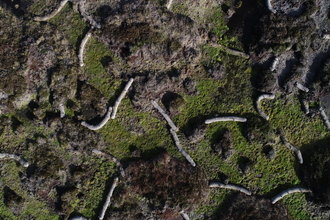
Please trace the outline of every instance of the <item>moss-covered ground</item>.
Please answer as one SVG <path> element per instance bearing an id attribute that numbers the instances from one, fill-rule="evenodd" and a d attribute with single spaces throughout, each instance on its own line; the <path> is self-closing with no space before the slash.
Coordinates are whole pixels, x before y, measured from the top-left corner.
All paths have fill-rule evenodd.
<path id="1" fill-rule="evenodd" d="M 273 160 L 268 159 L 262 152 L 263 142 L 251 143 L 244 134 L 244 125 L 234 122 L 225 122 L 208 125 L 204 139 L 196 144 L 185 146 L 186 150 L 205 171 L 211 180 L 217 179 L 221 173 L 227 176 L 230 183 L 242 185 L 250 189 L 255 193 L 270 198 L 289 187 L 304 186 L 297 176 L 295 168 L 298 164 L 293 152 L 280 142 L 278 134 L 271 134 L 276 141 L 274 145 L 276 156 Z M 217 54 L 227 68 L 227 76 L 221 80 L 214 80 L 205 75 L 198 75 L 194 76 L 199 94 L 195 96 L 184 96 L 185 106 L 174 119 L 174 123 L 180 128 L 187 126 L 194 126 L 194 119 L 197 123 L 210 117 L 232 115 L 241 116 L 250 119 L 258 116 L 253 104 L 256 97 L 256 92 L 251 85 L 250 79 L 252 74 L 248 61 L 218 51 Z M 125 159 L 130 156 L 130 149 L 141 149 L 145 156 L 149 157 L 155 148 L 162 147 L 179 158 L 184 159 L 176 150 L 165 122 L 154 113 L 145 113 L 137 112 L 132 106 L 129 100 L 125 98 L 120 107 L 117 115 L 118 119 L 111 121 L 99 132 L 109 145 L 106 151 L 121 159 Z M 297 96 L 282 97 L 280 95 L 273 100 L 265 100 L 262 104 L 263 111 L 270 116 L 269 124 L 275 129 L 283 129 L 288 140 L 299 148 L 313 140 L 321 139 L 329 135 L 320 117 L 307 117 L 302 110 Z M 89 80 L 97 88 L 106 93 L 104 95 L 114 94 L 123 87 L 122 83 L 105 75 L 99 59 L 87 61 L 87 66 L 95 67 L 100 65 L 100 71 L 94 71 Z M 224 129 L 228 129 L 232 134 L 235 153 L 229 160 L 225 161 L 215 154 L 211 147 L 212 139 Z M 280 202 L 287 205 L 290 213 L 295 219 L 310 219 L 306 209 L 305 195 L 292 195 Z M 219 207 L 230 191 L 222 190 L 213 190 L 211 199 L 211 203 L 200 209 L 201 213 L 205 212 L 210 213 Z M 249 158 L 253 164 L 251 172 L 244 174 L 237 168 L 241 157 Z M 127 128 L 128 124 L 140 127 L 146 132 L 139 135 L 130 133 Z M 210 51 L 205 50 L 205 61 L 215 60 L 208 53 L 213 54 L 215 49 L 211 48 Z M 98 45 L 95 40 L 91 44 Z M 268 136 L 266 132 L 260 135 Z M 178 132 L 182 137 L 184 133 Z M 102 80 L 97 79 L 102 75 Z"/>
<path id="2" fill-rule="evenodd" d="M 283 129 L 288 140 L 298 148 L 316 140 L 323 139 L 330 136 L 320 117 L 307 117 L 301 109 L 298 96 L 293 94 L 289 96 L 279 95 L 273 100 L 264 100 L 262 104 L 263 111 L 270 116 L 269 125 L 272 129 L 260 132 L 269 142 L 273 141 L 276 156 L 272 161 L 263 154 L 262 149 L 264 142 L 257 140 L 250 142 L 245 133 L 245 125 L 237 122 L 226 122 L 207 125 L 205 137 L 200 142 L 184 145 L 185 149 L 196 162 L 206 173 L 210 180 L 219 179 L 219 174 L 228 176 L 229 183 L 241 185 L 251 190 L 255 194 L 271 198 L 286 188 L 296 186 L 304 186 L 296 174 L 297 161 L 293 152 L 280 142 L 276 130 Z M 232 115 L 245 117 L 249 120 L 258 117 L 253 104 L 258 92 L 251 86 L 252 70 L 248 60 L 230 55 L 219 49 L 203 45 L 203 62 L 199 65 L 210 66 L 216 63 L 220 63 L 226 67 L 225 77 L 220 80 L 214 80 L 205 72 L 191 77 L 197 84 L 198 96 L 189 96 L 182 94 L 185 104 L 180 113 L 173 118 L 174 123 L 180 128 L 179 135 L 184 140 L 183 128 L 195 125 L 210 117 Z M 115 120 L 111 120 L 100 130 L 95 132 L 100 134 L 106 143 L 105 151 L 124 161 L 129 159 L 133 150 L 140 149 L 143 157 L 151 157 L 158 152 L 157 148 L 163 148 L 180 159 L 184 160 L 175 147 L 165 121 L 155 112 L 142 112 L 135 110 L 126 95 L 121 104 Z M 102 92 L 112 105 L 126 83 L 109 73 L 102 61 L 108 57 L 120 63 L 120 59 L 113 54 L 100 42 L 93 36 L 87 45 L 84 71 L 87 76 L 87 82 Z M 111 183 L 115 169 L 113 163 L 96 157 L 87 157 L 86 163 L 92 161 L 99 167 L 93 179 L 81 188 L 87 199 L 84 203 L 77 196 L 70 205 L 72 211 L 76 211 L 89 218 L 96 218 L 107 188 Z M 32 216 L 36 219 L 60 219 L 47 210 L 43 202 L 30 198 L 20 186 L 20 175 L 25 169 L 12 160 L 1 167 L 1 181 L 10 186 L 24 201 L 26 205 L 24 210 L 19 217 L 13 215 L 3 202 L 3 194 L 0 195 L 0 217 L 7 219 L 24 219 L 28 216 Z M 25 146 L 26 138 L 39 136 L 50 137 L 51 133 L 29 122 L 17 112 L 6 116 L 13 121 L 17 120 L 24 131 L 15 132 L 15 128 L 1 132 L 1 144 L 5 145 L 4 151 L 13 149 L 17 146 Z M 77 49 L 83 35 L 86 24 L 82 22 L 79 14 L 73 11 L 71 5 L 67 4 L 61 13 L 49 22 L 67 34 L 70 44 Z M 233 45 L 238 48 L 243 48 L 237 40 L 224 34 L 227 29 L 223 21 L 221 8 L 215 8 L 211 16 L 205 20 L 211 28 L 220 38 L 220 43 L 226 45 Z M 233 156 L 226 160 L 221 159 L 211 148 L 212 142 L 223 129 L 229 130 L 232 135 L 235 152 Z M 306 201 L 304 195 L 290 195 L 279 202 L 287 206 L 290 214 L 296 219 L 311 219 L 306 210 Z M 214 189 L 211 194 L 210 203 L 199 208 L 197 212 L 212 215 L 221 205 L 230 191 L 219 189 Z M 252 163 L 250 172 L 245 173 L 239 170 L 239 165 L 241 157 L 249 158 Z M 182 3 L 173 5 L 173 11 L 189 16 L 189 10 Z M 28 160 L 32 160 L 33 154 L 23 148 L 22 155 Z M 65 151 L 65 146 L 58 143 L 54 143 L 61 150 Z M 31 9 L 34 14 L 40 6 L 35 6 Z M 133 126 L 137 127 L 143 132 L 134 132 Z M 25 136 L 15 135 L 23 132 Z M 72 112 L 69 117 L 75 117 Z"/>

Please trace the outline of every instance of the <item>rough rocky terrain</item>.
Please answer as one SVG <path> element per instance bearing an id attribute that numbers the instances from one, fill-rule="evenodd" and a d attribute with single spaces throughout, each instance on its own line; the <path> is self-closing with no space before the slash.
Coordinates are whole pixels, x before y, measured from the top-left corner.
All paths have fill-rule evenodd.
<path id="1" fill-rule="evenodd" d="M 68 219 L 80 216 L 90 219 L 98 219 L 109 191 L 116 177 L 120 179 L 103 219 L 162 219 L 166 220 L 199 219 L 330 219 L 330 195 L 329 178 L 330 134 L 330 86 L 330 3 L 326 0 L 280 0 L 276 1 L 244 0 L 197 1 L 193 0 L 124 0 L 106 1 L 74 0 L 67 2 L 57 15 L 44 21 L 36 21 L 36 17 L 43 17 L 55 11 L 61 1 L 21 0 L 5 0 L 0 2 L 0 189 L 0 219 Z M 100 123 L 106 115 L 109 106 L 113 106 L 131 77 L 135 80 L 120 104 L 115 118 L 108 121 L 101 129 L 94 131 L 82 125 L 82 121 L 94 125 Z M 150 103 L 156 101 L 178 128 L 177 134 L 180 144 L 170 132 L 170 127 L 156 108 Z M 272 198 L 291 187 L 303 187 L 313 192 L 290 194 L 273 205 Z M 247 118 L 247 122 L 218 122 L 205 125 L 206 118 L 236 116 Z M 242 187 L 251 191 L 251 196 L 229 189 L 208 187 L 212 180 L 230 186 Z M 91 33 L 83 52 L 83 67 L 79 58 L 83 40 L 87 33 Z M 264 93 L 276 95 L 274 99 L 264 99 L 256 103 L 259 96 Z M 193 167 L 182 154 L 183 150 L 197 163 Z M 299 163 L 297 150 L 303 156 L 303 164 Z M 16 157 L 7 155 L 16 155 L 27 162 L 29 167 Z M 105 153 L 97 155 L 95 149 Z M 264 112 L 269 118 L 265 118 L 260 112 Z"/>

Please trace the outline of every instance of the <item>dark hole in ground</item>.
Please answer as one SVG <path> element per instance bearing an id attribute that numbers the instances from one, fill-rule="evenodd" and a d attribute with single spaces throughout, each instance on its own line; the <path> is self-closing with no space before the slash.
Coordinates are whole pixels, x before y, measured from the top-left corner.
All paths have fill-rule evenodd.
<path id="1" fill-rule="evenodd" d="M 47 76 L 47 86 L 49 87 L 51 85 L 53 72 L 54 72 L 56 68 L 52 67 L 53 68 L 49 68 L 46 70 Z"/>
<path id="2" fill-rule="evenodd" d="M 177 77 L 180 76 L 181 72 L 181 70 L 174 68 L 172 68 L 171 71 L 167 72 L 167 74 L 171 79 L 172 77 L 175 78 Z"/>
<path id="3" fill-rule="evenodd" d="M 49 96 L 49 103 L 52 105 L 54 101 L 54 91 L 50 91 Z"/>
<path id="4" fill-rule="evenodd" d="M 76 106 L 75 102 L 73 100 L 69 99 L 68 101 L 67 99 L 67 106 L 68 108 L 72 108 Z"/>
<path id="5" fill-rule="evenodd" d="M 133 145 L 131 145 L 129 146 L 129 150 L 131 153 L 131 157 L 136 158 L 138 158 L 142 156 L 141 154 L 142 154 L 141 148 L 140 150 L 137 146 Z"/>
<path id="6" fill-rule="evenodd" d="M 253 163 L 249 158 L 245 157 L 240 157 L 238 160 L 238 166 L 240 171 L 245 174 L 251 171 L 251 169 L 253 165 Z"/>
<path id="7" fill-rule="evenodd" d="M 13 131 L 15 132 L 19 126 L 23 124 L 23 123 L 14 116 L 11 117 L 11 123 L 12 121 L 11 126 Z"/>
<path id="8" fill-rule="evenodd" d="M 112 8 L 111 7 L 107 5 L 104 5 L 102 6 L 97 9 L 97 13 L 96 14 L 101 17 L 102 21 L 103 22 L 105 18 L 109 17 L 112 10 Z"/>
<path id="9" fill-rule="evenodd" d="M 86 82 L 84 81 L 82 81 L 78 80 L 77 83 L 77 88 L 76 97 L 77 99 L 81 99 L 82 93 L 82 88 Z"/>
<path id="10" fill-rule="evenodd" d="M 36 118 L 32 111 L 28 110 L 27 109 L 25 114 L 28 119 L 32 121 L 32 120 L 36 119 Z"/>
<path id="11" fill-rule="evenodd" d="M 124 46 L 120 48 L 120 52 L 119 53 L 120 55 L 123 59 L 128 57 L 132 54 L 131 49 L 131 48 L 133 45 L 133 44 L 129 42 L 125 42 L 125 45 Z"/>
<path id="12" fill-rule="evenodd" d="M 109 56 L 105 56 L 101 58 L 101 63 L 104 68 L 108 66 L 109 66 L 110 62 L 112 62 L 112 58 Z"/>
<path id="13" fill-rule="evenodd" d="M 17 114 L 18 118 L 19 118 L 24 121 L 26 120 L 24 119 L 32 120 L 36 119 L 35 115 L 33 113 L 28 106 L 23 109 L 19 109 L 17 112 Z"/>
<path id="14" fill-rule="evenodd" d="M 166 0 L 154 0 L 152 1 L 157 1 L 161 6 L 165 6 L 166 5 L 168 1 Z"/>
<path id="15" fill-rule="evenodd" d="M 74 164 L 70 164 L 69 167 L 69 168 L 70 175 L 74 176 L 73 175 L 78 172 L 82 172 L 83 170 L 81 166 L 78 166 Z"/>
<path id="16" fill-rule="evenodd" d="M 166 152 L 166 150 L 165 149 L 160 147 L 156 147 L 156 148 L 151 149 L 144 151 L 143 151 L 141 155 L 143 159 L 149 159 L 153 158 L 158 155 Z"/>
<path id="17" fill-rule="evenodd" d="M 28 106 L 32 111 L 38 109 L 39 108 L 39 104 L 33 100 L 31 100 L 28 105 Z"/>
<path id="18" fill-rule="evenodd" d="M 16 203 L 21 203 L 23 199 L 18 195 L 13 190 L 6 186 L 5 186 L 3 191 L 4 193 L 4 202 L 7 207 L 10 206 L 11 206 Z"/>
<path id="19" fill-rule="evenodd" d="M 162 97 L 161 101 L 168 111 L 179 108 L 183 101 L 183 99 L 179 94 L 171 92 L 166 92 Z"/>
<path id="20" fill-rule="evenodd" d="M 222 11 L 225 13 L 227 13 L 229 10 L 230 8 L 231 7 L 226 4 L 222 4 L 221 7 Z"/>
<path id="21" fill-rule="evenodd" d="M 130 145 L 129 147 L 129 151 L 132 152 L 137 151 L 135 150 L 139 150 L 137 149 L 139 148 L 134 145 Z"/>
<path id="22" fill-rule="evenodd" d="M 227 184 L 229 179 L 228 180 L 229 176 L 221 172 L 219 172 L 218 175 L 218 180 L 215 180 L 220 182 L 226 184 Z"/>
<path id="23" fill-rule="evenodd" d="M 16 0 L 1 0 L 0 2 L 0 6 L 7 8 L 17 17 L 21 17 L 25 14 L 27 10 L 26 9 L 27 3 L 26 1 Z"/>
<path id="24" fill-rule="evenodd" d="M 182 128 L 182 130 L 185 135 L 189 140 L 191 136 L 192 139 L 199 139 L 201 134 L 205 133 L 205 130 L 206 126 L 204 122 L 210 116 L 199 115 L 188 119 L 188 121 Z"/>
<path id="25" fill-rule="evenodd" d="M 5 186 L 3 190 L 3 201 L 4 203 L 11 212 L 17 217 L 20 215 L 25 206 L 24 201 L 25 200 L 14 191 L 9 188 L 10 187 Z M 3 219 L 2 217 L 1 219 Z"/>
<path id="26" fill-rule="evenodd" d="M 276 155 L 275 149 L 270 145 L 266 145 L 262 147 L 262 153 L 269 159 L 274 159 Z"/>
<path id="27" fill-rule="evenodd" d="M 45 123 L 50 121 L 56 118 L 59 118 L 60 117 L 60 113 L 58 111 L 57 113 L 55 112 L 46 111 L 46 114 L 44 118 L 43 117 L 43 121 L 44 125 Z"/>

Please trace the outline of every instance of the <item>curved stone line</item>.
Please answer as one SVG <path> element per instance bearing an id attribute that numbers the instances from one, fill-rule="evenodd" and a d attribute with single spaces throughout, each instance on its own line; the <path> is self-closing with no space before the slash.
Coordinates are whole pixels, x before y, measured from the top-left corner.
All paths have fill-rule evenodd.
<path id="1" fill-rule="evenodd" d="M 266 0 L 268 9 L 273 13 L 274 13 L 278 12 L 272 7 L 271 0 Z"/>
<path id="2" fill-rule="evenodd" d="M 63 0 L 55 10 L 51 13 L 50 14 L 43 17 L 39 17 L 39 16 L 33 18 L 33 20 L 38 21 L 46 21 L 52 18 L 58 14 L 63 8 L 68 1 L 69 0 Z"/>
<path id="3" fill-rule="evenodd" d="M 306 115 L 308 115 L 310 113 L 309 106 L 309 102 L 307 100 L 303 99 L 302 98 L 301 102 L 303 109 Z"/>
<path id="4" fill-rule="evenodd" d="M 279 59 L 280 58 L 276 57 L 273 62 L 271 67 L 270 70 L 273 71 L 275 70 L 278 63 L 279 61 Z"/>
<path id="5" fill-rule="evenodd" d="M 269 120 L 269 116 L 262 111 L 260 107 L 260 104 L 261 100 L 266 99 L 274 99 L 275 97 L 275 95 L 273 94 L 263 94 L 259 96 L 256 101 L 256 105 L 257 111 L 260 115 L 262 117 L 267 120 Z"/>
<path id="6" fill-rule="evenodd" d="M 107 153 L 105 153 L 96 149 L 93 149 L 92 152 L 93 153 L 99 156 L 102 156 L 115 162 L 119 169 L 122 177 L 125 177 L 125 172 L 122 165 L 119 160 L 112 155 Z"/>
<path id="7" fill-rule="evenodd" d="M 92 125 L 86 122 L 87 121 L 82 121 L 81 124 L 82 125 L 90 129 L 91 130 L 97 130 L 101 128 L 107 123 L 110 118 L 110 116 L 112 112 L 112 107 L 108 107 L 108 110 L 105 116 L 102 121 L 98 124 L 96 125 Z"/>
<path id="8" fill-rule="evenodd" d="M 292 150 L 293 151 L 294 151 L 297 156 L 298 160 L 300 164 L 303 164 L 303 158 L 300 150 L 296 147 L 290 143 L 288 142 L 286 142 L 286 146 Z"/>
<path id="9" fill-rule="evenodd" d="M 296 82 L 295 85 L 298 89 L 307 93 L 308 91 L 309 93 L 309 89 L 305 86 L 298 82 Z"/>
<path id="10" fill-rule="evenodd" d="M 211 43 L 210 45 L 213 47 L 217 47 L 222 49 L 226 51 L 227 53 L 237 56 L 247 59 L 251 58 L 250 57 L 249 55 L 243 52 L 235 50 L 229 48 L 219 44 Z"/>
<path id="11" fill-rule="evenodd" d="M 321 116 L 324 121 L 325 124 L 329 131 L 330 129 L 330 124 L 329 119 L 324 110 L 322 106 L 320 107 L 319 108 L 319 109 Z"/>
<path id="12" fill-rule="evenodd" d="M 300 150 L 289 142 L 285 137 L 284 135 L 281 135 L 281 138 L 285 145 L 295 153 L 297 157 L 300 164 L 303 164 L 303 158 Z"/>
<path id="13" fill-rule="evenodd" d="M 132 84 L 134 80 L 135 79 L 131 78 L 130 79 L 126 85 L 125 86 L 123 90 L 120 95 L 115 102 L 113 109 L 113 111 L 111 115 L 111 119 L 114 119 L 116 115 L 118 107 L 121 101 L 124 97 L 126 94 L 128 90 Z"/>
<path id="14" fill-rule="evenodd" d="M 174 140 L 176 146 L 181 154 L 188 160 L 190 164 L 194 167 L 196 166 L 196 164 L 192 158 L 190 156 L 182 147 L 180 143 L 179 139 L 177 135 L 173 129 L 170 129 L 170 133 L 171 133 Z"/>
<path id="15" fill-rule="evenodd" d="M 190 220 L 189 215 L 188 217 L 188 213 L 187 215 L 183 210 L 181 211 L 180 212 L 180 213 L 183 219 L 186 220 Z"/>
<path id="16" fill-rule="evenodd" d="M 233 49 L 228 48 L 223 46 L 223 47 L 228 53 L 233 55 L 243 57 L 241 58 L 249 59 L 250 56 L 247 54 L 243 52 L 238 51 Z"/>
<path id="17" fill-rule="evenodd" d="M 92 29 L 90 29 L 85 36 L 82 41 L 79 48 L 79 52 L 78 57 L 80 66 L 83 67 L 85 65 L 84 62 L 83 56 L 84 54 L 84 50 L 87 42 L 91 36 L 92 32 Z"/>
<path id="18" fill-rule="evenodd" d="M 86 11 L 85 8 L 85 4 L 86 0 L 80 0 L 79 4 L 79 8 L 81 15 L 89 21 L 93 28 L 94 27 L 100 29 L 101 27 L 101 25 L 94 20 Z"/>
<path id="19" fill-rule="evenodd" d="M 299 193 L 297 192 L 305 193 L 309 193 L 313 192 L 309 189 L 305 188 L 301 188 L 297 187 L 298 188 L 290 188 L 286 190 L 285 190 L 276 196 L 272 198 L 272 204 L 274 204 L 281 199 L 286 196 L 293 193 Z"/>
<path id="20" fill-rule="evenodd" d="M 27 162 L 19 156 L 14 154 L 2 153 L 0 153 L 0 159 L 9 158 L 9 159 L 13 159 L 17 161 L 23 165 L 24 167 L 28 167 L 29 165 L 29 163 Z"/>
<path id="21" fill-rule="evenodd" d="M 60 118 L 64 118 L 65 116 L 65 109 L 63 104 L 62 103 L 59 105 L 60 117 Z"/>
<path id="22" fill-rule="evenodd" d="M 173 1 L 174 0 L 169 0 L 166 6 L 167 9 L 169 10 L 171 8 Z"/>
<path id="23" fill-rule="evenodd" d="M 208 124 L 216 122 L 232 121 L 239 122 L 246 122 L 247 120 L 246 118 L 233 116 L 227 116 L 225 117 L 218 117 L 210 119 L 205 120 L 205 124 Z"/>
<path id="24" fill-rule="evenodd" d="M 162 108 L 153 100 L 152 99 L 151 103 L 162 115 L 164 117 L 168 124 L 171 128 L 174 131 L 178 131 L 178 129 L 170 118 Z"/>
<path id="25" fill-rule="evenodd" d="M 101 212 L 99 216 L 99 220 L 103 220 L 105 213 L 110 203 L 113 192 L 117 185 L 119 180 L 117 176 L 114 180 L 114 181 L 107 196 L 106 200 L 102 208 Z"/>
<path id="26" fill-rule="evenodd" d="M 238 186 L 230 184 L 223 184 L 219 182 L 214 182 L 210 183 L 209 187 L 212 188 L 221 188 L 230 189 L 234 190 L 239 191 L 248 195 L 249 195 L 253 194 L 248 189 Z"/>
<path id="27" fill-rule="evenodd" d="M 323 39 L 330 40 L 330 34 L 326 33 L 325 33 L 322 35 Z"/>
<path id="28" fill-rule="evenodd" d="M 86 220 L 88 219 L 82 216 L 75 216 L 77 217 L 73 217 L 68 220 Z"/>

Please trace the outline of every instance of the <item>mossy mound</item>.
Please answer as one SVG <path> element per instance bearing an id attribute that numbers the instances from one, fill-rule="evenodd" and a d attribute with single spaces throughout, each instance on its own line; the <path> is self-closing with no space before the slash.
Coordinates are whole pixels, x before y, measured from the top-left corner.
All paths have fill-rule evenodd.
<path id="1" fill-rule="evenodd" d="M 275 132 L 276 132 L 272 125 L 265 120 L 259 116 L 254 116 L 253 118 L 252 116 L 244 126 L 244 132 L 245 136 L 251 143 L 258 144 L 263 144 L 269 142 L 274 142 Z"/>

